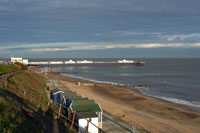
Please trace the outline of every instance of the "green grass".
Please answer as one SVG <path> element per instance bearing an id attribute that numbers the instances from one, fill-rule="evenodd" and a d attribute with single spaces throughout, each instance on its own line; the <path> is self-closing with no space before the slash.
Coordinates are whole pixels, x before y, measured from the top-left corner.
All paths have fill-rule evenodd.
<path id="1" fill-rule="evenodd" d="M 17 88 L 17 96 L 18 94 L 18 89 L 20 88 L 21 95 L 21 99 L 26 103 L 30 105 L 36 109 L 39 109 L 38 105 L 38 101 L 41 93 L 42 97 L 42 103 L 46 105 L 47 105 L 48 100 L 47 95 L 45 88 L 46 78 L 41 75 L 34 72 L 24 71 L 21 72 L 12 76 L 8 78 L 8 83 L 11 84 Z M 0 132 L 37 132 L 35 133 L 40 132 L 31 120 L 27 119 L 26 110 L 27 109 L 22 108 L 17 102 L 9 100 L 5 100 L 5 95 L 0 96 Z M 52 118 L 52 111 L 46 111 L 45 109 L 41 109 L 42 113 L 47 117 Z M 58 111 L 59 107 L 55 105 L 51 104 L 50 107 L 52 109 Z M 34 94 L 33 98 L 33 102 L 30 102 L 30 94 L 31 90 Z M 23 91 L 26 89 L 26 99 L 23 98 Z M 34 99 L 36 99 L 37 103 L 34 102 Z M 6 114 L 6 117 L 3 116 Z"/>
<path id="2" fill-rule="evenodd" d="M 26 108 L 20 105 L 20 104 L 13 100 L 5 94 L 3 93 L 5 92 L 0 91 L 0 132 L 4 133 L 8 133 L 17 132 L 15 133 L 30 132 L 35 133 L 41 132 L 39 128 L 37 128 L 36 124 L 32 122 L 32 118 L 27 115 L 28 113 Z"/>
<path id="3" fill-rule="evenodd" d="M 32 90 L 33 96 L 34 98 L 39 99 L 40 95 L 42 95 L 42 99 L 47 105 L 48 97 L 47 99 L 47 94 L 45 89 L 45 85 L 46 79 L 42 76 L 34 72 L 23 71 L 23 72 L 16 74 L 15 75 L 10 77 L 9 79 L 8 77 L 8 82 L 12 84 L 13 85 L 15 85 L 18 89 L 19 87 L 21 92 L 23 92 L 26 88 L 27 97 L 30 98 L 30 93 Z"/>
<path id="4" fill-rule="evenodd" d="M 10 72 L 15 71 L 19 69 L 16 65 L 10 64 L 0 64 L 0 73 L 4 73 L 3 74 Z"/>

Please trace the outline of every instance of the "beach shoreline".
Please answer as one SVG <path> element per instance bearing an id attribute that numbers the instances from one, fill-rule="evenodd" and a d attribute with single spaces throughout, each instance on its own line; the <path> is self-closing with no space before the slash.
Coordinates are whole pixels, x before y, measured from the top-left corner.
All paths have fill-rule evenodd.
<path id="1" fill-rule="evenodd" d="M 124 86 L 107 84 L 103 83 L 97 83 L 90 81 L 83 80 L 70 77 L 66 77 L 59 75 L 62 73 L 50 72 L 47 75 L 49 79 L 57 80 L 67 88 L 72 91 L 78 92 L 78 94 L 90 99 L 94 99 L 101 105 L 102 109 L 110 115 L 116 120 L 121 122 L 131 128 L 132 126 L 136 125 L 138 129 L 142 131 L 155 132 L 200 132 L 200 127 L 198 126 L 200 122 L 200 113 L 181 105 L 170 102 L 143 94 L 138 90 L 134 89 L 130 89 Z"/>

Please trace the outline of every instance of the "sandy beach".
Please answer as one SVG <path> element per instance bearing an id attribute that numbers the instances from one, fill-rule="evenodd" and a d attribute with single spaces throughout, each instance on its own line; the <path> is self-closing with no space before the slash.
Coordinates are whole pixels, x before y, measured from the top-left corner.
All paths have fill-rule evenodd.
<path id="1" fill-rule="evenodd" d="M 63 90 L 68 89 L 72 91 L 76 92 L 84 97 L 88 97 L 90 99 L 95 99 L 97 103 L 101 104 L 103 111 L 107 113 L 117 120 L 131 128 L 134 125 L 136 125 L 138 130 L 142 132 L 152 132 L 176 133 L 180 132 L 187 133 L 200 133 L 200 113 L 192 110 L 181 105 L 176 104 L 141 94 L 138 90 L 134 89 L 127 89 L 129 88 L 119 86 L 97 83 L 70 78 L 61 76 L 57 73 L 48 73 L 48 79 L 58 80 L 58 82 L 67 88 L 62 88 Z M 80 84 L 77 83 L 80 82 Z"/>

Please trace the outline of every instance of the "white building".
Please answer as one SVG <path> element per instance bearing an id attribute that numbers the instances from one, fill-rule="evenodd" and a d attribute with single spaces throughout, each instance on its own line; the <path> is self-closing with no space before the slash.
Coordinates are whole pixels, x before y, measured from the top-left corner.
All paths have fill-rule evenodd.
<path id="1" fill-rule="evenodd" d="M 65 64 L 75 64 L 76 62 L 72 60 L 68 60 L 70 61 L 65 61 Z"/>
<path id="2" fill-rule="evenodd" d="M 23 58 L 11 57 L 11 62 L 13 63 L 18 62 L 22 63 L 23 62 Z"/>
<path id="3" fill-rule="evenodd" d="M 50 64 L 63 64 L 63 61 L 50 61 Z"/>
<path id="4" fill-rule="evenodd" d="M 84 132 L 86 131 L 87 125 L 87 120 L 91 121 L 90 122 L 88 126 L 88 133 L 98 133 L 98 128 L 93 125 L 96 125 L 97 127 L 98 123 L 98 117 L 96 113 L 94 112 L 79 112 L 77 116 L 78 119 L 79 131 Z"/>
<path id="5" fill-rule="evenodd" d="M 134 60 L 128 60 L 124 59 L 122 60 L 118 60 L 118 63 L 134 63 Z"/>
<path id="6" fill-rule="evenodd" d="M 19 62 L 24 64 L 28 64 L 28 59 L 24 59 L 20 57 L 11 57 L 11 61 L 12 63 Z"/>
<path id="7" fill-rule="evenodd" d="M 28 64 L 28 59 L 23 59 L 22 62 L 24 64 Z"/>
<path id="8" fill-rule="evenodd" d="M 89 64 L 94 62 L 92 61 L 90 61 L 84 60 L 82 61 L 77 61 L 78 64 Z"/>
<path id="9" fill-rule="evenodd" d="M 87 121 L 88 119 L 92 122 L 89 125 L 88 132 L 94 133 L 98 133 L 98 128 L 102 129 L 102 116 L 103 112 L 99 104 L 88 104 L 88 105 L 84 102 L 88 102 L 85 100 L 80 103 L 79 104 L 79 105 L 73 105 L 76 103 L 74 102 L 73 101 L 69 107 L 68 114 L 69 112 L 68 116 L 70 116 L 69 119 L 71 119 L 72 114 L 71 117 L 69 114 L 73 113 L 75 111 L 80 115 L 75 115 L 77 116 L 78 124 L 80 128 L 79 130 L 82 131 L 86 129 L 87 125 Z M 83 105 L 80 105 L 81 103 Z M 91 124 L 92 123 L 94 124 Z"/>

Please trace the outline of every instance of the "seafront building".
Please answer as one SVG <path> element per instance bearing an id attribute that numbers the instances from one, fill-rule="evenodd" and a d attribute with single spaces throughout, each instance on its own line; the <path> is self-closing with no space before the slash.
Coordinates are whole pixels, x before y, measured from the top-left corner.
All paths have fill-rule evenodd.
<path id="1" fill-rule="evenodd" d="M 122 60 L 118 60 L 118 63 L 134 63 L 134 60 L 128 60 L 124 59 Z"/>
<path id="2" fill-rule="evenodd" d="M 65 64 L 75 64 L 76 62 L 72 60 L 68 60 L 70 61 L 65 61 Z"/>
<path id="3" fill-rule="evenodd" d="M 28 59 L 24 59 L 20 57 L 11 57 L 11 63 L 19 62 L 24 64 L 28 64 Z"/>
<path id="4" fill-rule="evenodd" d="M 90 64 L 94 62 L 92 61 L 90 61 L 84 60 L 82 61 L 77 61 L 77 64 Z"/>
<path id="5" fill-rule="evenodd" d="M 49 64 L 63 64 L 63 61 L 50 61 Z"/>

